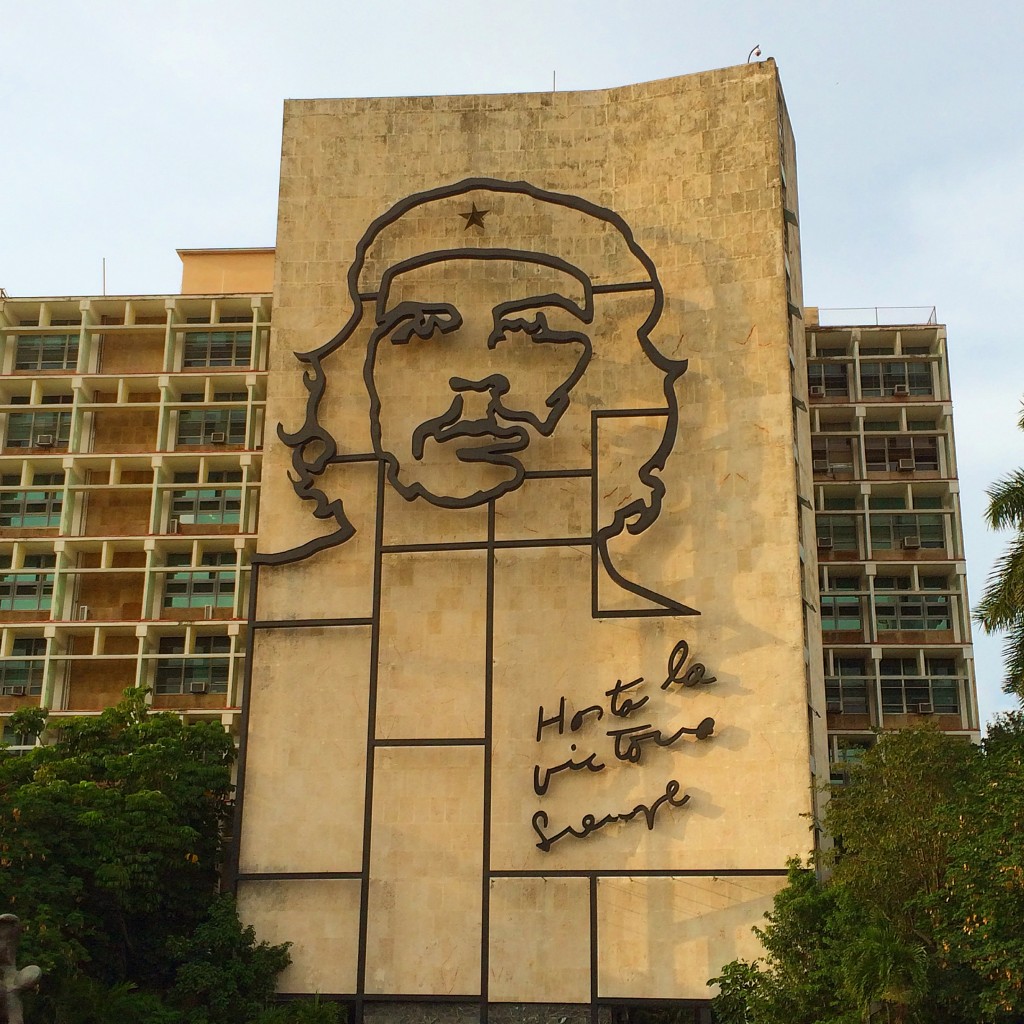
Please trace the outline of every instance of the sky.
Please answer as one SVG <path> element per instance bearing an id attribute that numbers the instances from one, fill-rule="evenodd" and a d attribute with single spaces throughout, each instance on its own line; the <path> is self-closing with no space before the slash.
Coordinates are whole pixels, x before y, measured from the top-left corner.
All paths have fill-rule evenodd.
<path id="1" fill-rule="evenodd" d="M 1 16 L 0 106 L 4 139 L 0 164 L 0 284 L 11 296 L 99 294 L 105 258 L 108 294 L 174 293 L 181 283 L 177 248 L 274 245 L 282 101 L 287 98 L 544 91 L 604 88 L 744 63 L 755 44 L 778 64 L 797 141 L 805 301 L 823 307 L 936 306 L 939 321 L 947 324 L 970 593 L 975 602 L 1007 537 L 988 532 L 983 521 L 986 486 L 1024 463 L 1024 433 L 1017 427 L 1024 390 L 1024 351 L 1013 327 L 1024 278 L 1024 97 L 1020 68 L 1024 50 L 1024 5 L 984 0 L 802 2 L 738 0 L 450 0 L 439 2 L 322 0 L 94 0 L 8 0 Z M 1000 640 L 975 634 L 976 662 L 982 720 L 1017 703 L 1001 691 Z"/>

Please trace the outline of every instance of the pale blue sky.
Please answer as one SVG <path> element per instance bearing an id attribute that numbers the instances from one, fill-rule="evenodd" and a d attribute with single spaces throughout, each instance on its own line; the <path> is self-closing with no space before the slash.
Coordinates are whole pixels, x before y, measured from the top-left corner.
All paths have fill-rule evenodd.
<path id="1" fill-rule="evenodd" d="M 805 297 L 818 306 L 935 305 L 949 329 L 960 472 L 972 596 L 976 599 L 1003 540 L 987 533 L 982 522 L 983 489 L 996 477 L 1024 463 L 1024 435 L 1015 425 L 1024 388 L 1024 356 L 1013 325 L 1024 269 L 1021 239 L 1024 216 L 1024 89 L 1021 84 L 1024 8 L 997 2 L 725 2 L 681 0 L 484 0 L 342 2 L 258 0 L 97 0 L 6 3 L 1 20 L 0 103 L 4 141 L 0 170 L 0 285 L 13 295 L 98 293 L 104 256 L 109 293 L 174 292 L 181 281 L 176 247 L 273 245 L 283 98 L 546 90 L 556 70 L 559 90 L 607 87 L 742 63 L 755 43 L 778 63 L 797 138 Z M 999 641 L 976 637 L 982 717 L 1014 703 L 1000 691 Z"/>

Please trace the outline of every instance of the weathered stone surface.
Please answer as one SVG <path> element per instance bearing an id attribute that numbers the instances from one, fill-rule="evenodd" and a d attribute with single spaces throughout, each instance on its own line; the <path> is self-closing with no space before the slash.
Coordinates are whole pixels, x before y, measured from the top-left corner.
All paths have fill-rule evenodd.
<path id="1" fill-rule="evenodd" d="M 792 147 L 771 62 L 594 93 L 295 101 L 286 106 L 260 551 L 299 560 L 261 567 L 244 790 L 240 907 L 266 938 L 295 942 L 284 991 L 395 996 L 485 996 L 495 1003 L 589 1004 L 594 961 L 602 998 L 708 998 L 705 982 L 729 959 L 755 954 L 750 928 L 770 905 L 787 858 L 807 852 L 813 750 L 807 695 L 821 671 L 805 662 L 804 573 L 798 493 L 808 493 L 794 455 L 810 443 L 793 394 L 804 389 L 799 319 L 799 246 L 783 206 L 796 210 Z M 354 532 L 342 543 L 311 549 L 342 523 Z"/>

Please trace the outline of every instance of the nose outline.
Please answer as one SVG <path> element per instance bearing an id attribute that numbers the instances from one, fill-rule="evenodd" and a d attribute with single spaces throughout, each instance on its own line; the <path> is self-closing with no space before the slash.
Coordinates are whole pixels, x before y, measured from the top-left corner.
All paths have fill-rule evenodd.
<path id="1" fill-rule="evenodd" d="M 455 394 L 474 393 L 489 393 L 488 411 L 493 415 L 495 405 L 500 403 L 500 399 L 511 391 L 511 382 L 506 374 L 499 372 L 487 373 L 485 367 L 473 364 L 476 359 L 485 358 L 490 366 L 501 365 L 496 352 L 497 340 L 501 335 L 501 327 L 496 321 L 496 309 L 485 311 L 463 312 L 462 322 L 452 331 L 448 339 L 449 351 L 457 360 L 467 360 L 467 369 L 479 371 L 479 376 L 464 376 L 456 373 L 449 377 L 449 386 Z"/>
<path id="2" fill-rule="evenodd" d="M 474 379 L 465 378 L 457 375 L 449 378 L 449 386 L 455 393 L 474 392 L 479 393 L 490 392 L 492 400 L 498 399 L 509 392 L 511 388 L 510 380 L 503 374 L 495 373 L 482 378 Z"/>

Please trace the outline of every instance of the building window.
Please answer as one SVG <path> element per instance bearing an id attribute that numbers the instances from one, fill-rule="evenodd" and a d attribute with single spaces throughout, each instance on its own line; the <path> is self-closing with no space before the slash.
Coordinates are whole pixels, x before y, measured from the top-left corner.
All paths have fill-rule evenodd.
<path id="1" fill-rule="evenodd" d="M 932 376 L 930 363 L 923 361 L 896 361 L 876 362 L 872 361 L 860 363 L 861 392 L 863 397 L 915 396 L 929 396 L 933 394 Z"/>
<path id="2" fill-rule="evenodd" d="M 812 450 L 813 470 L 818 471 L 831 471 L 852 472 L 854 468 L 854 462 L 852 442 L 851 438 L 837 437 L 817 437 L 812 439 Z"/>
<path id="3" fill-rule="evenodd" d="M 828 362 L 826 363 L 812 363 L 808 365 L 808 378 L 809 392 L 812 397 L 849 397 L 848 370 L 848 363 Z"/>
<path id="4" fill-rule="evenodd" d="M 209 445 L 218 443 L 240 445 L 245 443 L 246 435 L 246 409 L 200 408 L 198 409 L 181 409 L 178 414 L 177 445 L 184 446 Z"/>
<path id="5" fill-rule="evenodd" d="M 898 435 L 886 437 L 865 437 L 865 453 L 866 467 L 869 472 L 876 471 L 938 470 L 938 450 L 936 436 L 925 436 Z"/>
<path id="6" fill-rule="evenodd" d="M 903 549 L 910 550 L 919 548 L 934 549 L 944 549 L 946 545 L 943 517 L 937 514 L 905 514 L 889 515 L 873 514 L 870 518 L 871 543 L 874 550 L 890 550 Z"/>
<path id="7" fill-rule="evenodd" d="M 874 586 L 876 591 L 885 590 L 907 590 L 911 589 L 912 581 L 910 575 L 879 575 L 875 577 Z"/>
<path id="8" fill-rule="evenodd" d="M 856 517 L 847 515 L 823 515 L 819 514 L 816 518 L 816 528 L 817 544 L 819 548 L 841 551 L 859 551 Z"/>
<path id="9" fill-rule="evenodd" d="M 934 710 L 938 713 L 958 714 L 960 710 L 959 688 L 955 658 L 926 658 L 926 668 L 928 673 Z"/>
<path id="10" fill-rule="evenodd" d="M 854 595 L 837 596 L 833 595 L 823 595 L 820 600 L 821 610 L 821 625 L 823 630 L 830 631 L 860 631 L 862 627 L 862 619 L 860 598 Z"/>
<path id="11" fill-rule="evenodd" d="M 5 748 L 5 752 L 9 755 L 18 755 L 25 754 L 36 745 L 36 739 L 29 733 L 17 733 L 10 724 L 9 719 L 4 718 L 3 723 L 2 737 L 0 737 L 0 744 Z"/>
<path id="12" fill-rule="evenodd" d="M 13 611 L 40 610 L 49 611 L 52 601 L 54 577 L 53 573 L 38 572 L 39 569 L 52 568 L 55 564 L 55 554 L 37 554 L 24 556 L 23 566 L 20 571 L 3 573 L 0 577 L 0 611 Z"/>
<path id="13" fill-rule="evenodd" d="M 930 658 L 926 661 L 929 678 L 920 678 L 916 658 L 882 658 L 880 668 L 883 711 L 890 714 L 919 713 L 929 709 L 935 713 L 956 714 L 960 711 L 958 681 L 955 677 L 955 661 L 951 658 Z"/>
<path id="14" fill-rule="evenodd" d="M 217 524 L 236 525 L 240 524 L 242 489 L 238 488 L 206 487 L 196 487 L 172 491 L 171 516 L 182 524 Z M 242 482 L 242 470 L 210 470 L 207 474 L 207 483 Z M 174 483 L 196 483 L 199 475 L 194 473 L 175 473 Z"/>
<path id="15" fill-rule="evenodd" d="M 237 561 L 234 551 L 222 552 L 207 552 L 202 555 L 201 566 L 231 566 L 231 570 L 187 569 L 167 574 L 165 581 L 163 608 L 233 607 L 237 576 L 236 569 Z M 167 565 L 191 565 L 190 554 L 168 554 Z"/>
<path id="16" fill-rule="evenodd" d="M 19 335 L 17 339 L 15 359 L 15 371 L 75 370 L 77 366 L 79 346 L 79 333 L 45 335 Z"/>
<path id="17" fill-rule="evenodd" d="M 857 509 L 857 498 L 854 494 L 848 493 L 833 493 L 824 494 L 822 505 L 825 511 L 851 511 Z"/>
<path id="18" fill-rule="evenodd" d="M 831 771 L 831 782 L 835 785 L 842 785 L 847 783 L 850 766 L 858 764 L 875 743 L 872 737 L 835 736 L 831 738 L 832 754 L 830 759 Z"/>
<path id="19" fill-rule="evenodd" d="M 42 693 L 44 666 L 47 642 L 45 638 L 34 637 L 32 638 L 16 638 L 13 642 L 10 657 L 0 659 L 0 693 L 7 695 L 26 695 L 37 696 Z"/>
<path id="20" fill-rule="evenodd" d="M 209 331 L 207 332 L 191 332 L 185 335 L 183 358 L 183 368 L 216 367 L 247 367 L 251 365 L 252 343 L 252 331 Z"/>
<path id="21" fill-rule="evenodd" d="M 875 611 L 878 631 L 921 630 L 951 630 L 950 598 L 946 595 L 930 594 L 903 593 L 890 595 L 877 595 L 875 599 Z"/>
<path id="22" fill-rule="evenodd" d="M 20 490 L 0 492 L 0 527 L 46 528 L 59 526 L 63 502 L 63 489 Z M 44 488 L 48 485 L 62 485 L 64 481 L 64 472 L 50 473 L 37 473 L 33 475 L 33 485 Z M 20 475 L 14 474 L 0 477 L 0 483 L 4 488 L 20 484 Z"/>
<path id="23" fill-rule="evenodd" d="M 835 668 L 835 675 L 826 678 L 826 707 L 828 712 L 848 714 L 868 714 L 868 691 L 865 660 L 859 658 L 836 656 L 834 660 Z"/>
<path id="24" fill-rule="evenodd" d="M 827 587 L 823 582 L 820 586 L 820 589 L 832 592 L 837 591 L 856 591 L 864 589 L 860 577 L 856 575 L 839 575 L 834 571 L 830 571 Z"/>
<path id="25" fill-rule="evenodd" d="M 160 641 L 154 689 L 156 694 L 218 693 L 223 694 L 227 692 L 231 638 L 226 636 L 208 635 L 195 637 L 193 656 L 185 656 L 185 637 L 162 637 Z"/>
<path id="26" fill-rule="evenodd" d="M 70 438 L 71 412 L 40 412 L 12 413 L 8 415 L 6 448 L 37 448 L 41 447 L 63 449 L 68 447 Z"/>

